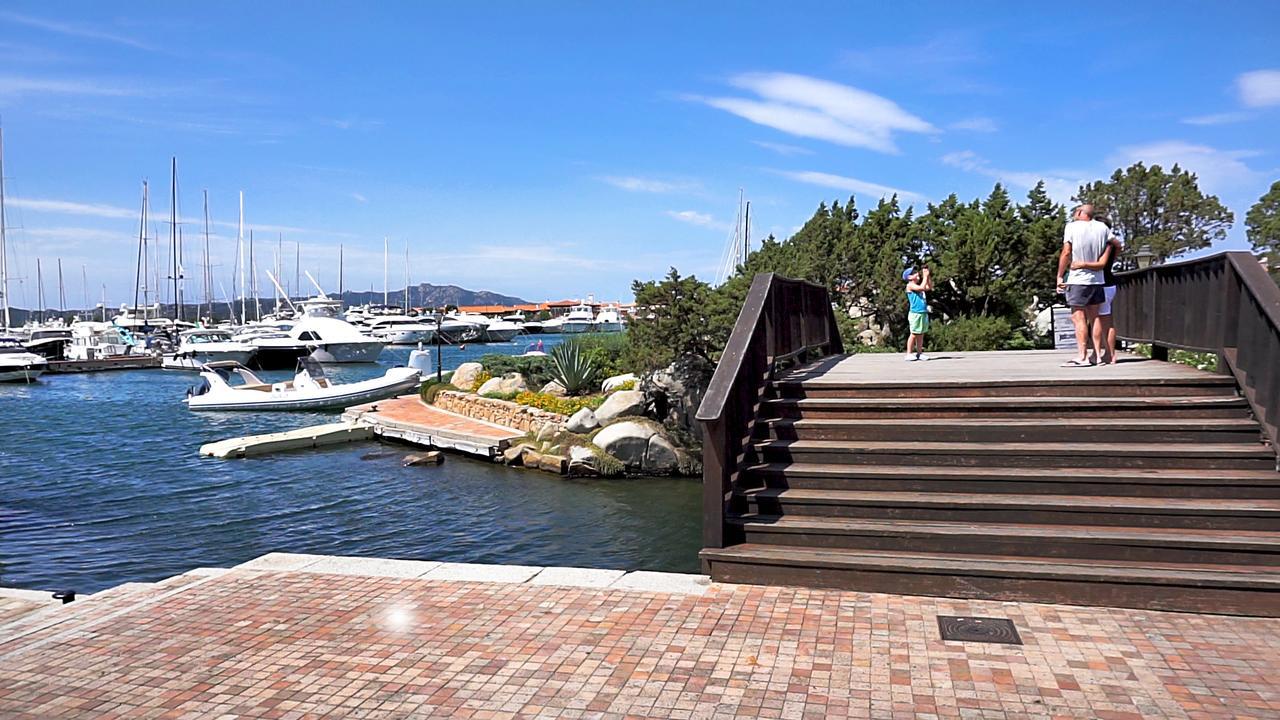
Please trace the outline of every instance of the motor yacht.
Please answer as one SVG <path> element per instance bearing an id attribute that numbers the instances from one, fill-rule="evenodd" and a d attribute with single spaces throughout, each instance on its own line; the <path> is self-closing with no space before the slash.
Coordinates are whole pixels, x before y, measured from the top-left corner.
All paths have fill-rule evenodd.
<path id="1" fill-rule="evenodd" d="M 76 322 L 71 326 L 72 336 L 71 343 L 65 346 L 64 355 L 67 360 L 99 360 L 116 357 L 147 355 L 145 340 L 137 337 L 129 330 L 110 323 L 91 321 Z"/>
<path id="2" fill-rule="evenodd" d="M 179 344 L 174 352 L 164 355 L 162 359 L 162 367 L 166 369 L 189 370 L 199 370 L 207 363 L 221 361 L 231 361 L 247 365 L 258 349 L 248 342 L 234 340 L 232 335 L 229 331 L 217 329 L 197 329 L 182 332 L 179 336 Z"/>
<path id="3" fill-rule="evenodd" d="M 344 408 L 414 391 L 420 384 L 420 370 L 403 367 L 392 368 L 380 377 L 354 383 L 338 384 L 327 378 L 321 365 L 310 357 L 300 360 L 295 377 L 290 381 L 266 383 L 241 364 L 228 361 L 211 363 L 202 367 L 200 384 L 189 390 L 184 403 L 192 410 L 311 410 Z"/>
<path id="4" fill-rule="evenodd" d="M 413 345 L 419 343 L 430 343 L 435 339 L 436 325 L 423 323 L 421 318 L 402 315 L 388 315 L 373 317 L 366 320 L 367 333 L 374 338 L 393 345 Z"/>
<path id="5" fill-rule="evenodd" d="M 47 369 L 48 363 L 45 358 L 24 348 L 17 338 L 9 337 L 0 337 L 0 382 L 27 383 L 35 382 Z"/>
<path id="6" fill-rule="evenodd" d="M 323 363 L 351 363 L 376 362 L 386 343 L 381 340 L 365 336 L 352 324 L 334 317 L 304 315 L 289 332 L 289 337 L 312 348 L 311 358 Z"/>
<path id="7" fill-rule="evenodd" d="M 595 319 L 591 306 L 583 303 L 573 307 L 566 316 L 564 316 L 561 332 L 568 334 L 587 333 L 593 330 Z"/>
<path id="8" fill-rule="evenodd" d="M 66 346 L 72 342 L 72 332 L 70 327 L 58 323 L 54 325 L 39 325 L 28 328 L 27 338 L 23 344 L 26 349 L 50 360 L 58 360 L 63 359 Z"/>
<path id="9" fill-rule="evenodd" d="M 605 307 L 600 310 L 595 319 L 592 331 L 605 333 L 620 332 L 624 329 L 623 323 L 620 315 L 616 308 L 610 307 Z"/>
<path id="10" fill-rule="evenodd" d="M 507 342 L 524 332 L 524 328 L 523 323 L 512 322 L 505 319 L 491 320 L 484 328 L 485 342 Z"/>
<path id="11" fill-rule="evenodd" d="M 479 342 L 483 341 L 485 325 L 472 319 L 464 319 L 456 314 L 443 316 L 437 320 L 437 331 L 444 342 L 454 343 Z"/>

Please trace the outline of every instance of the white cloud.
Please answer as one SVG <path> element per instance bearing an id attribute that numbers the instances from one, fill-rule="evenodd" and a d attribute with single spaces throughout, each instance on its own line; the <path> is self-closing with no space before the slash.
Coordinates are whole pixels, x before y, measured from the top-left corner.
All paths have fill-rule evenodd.
<path id="1" fill-rule="evenodd" d="M 809 149 L 797 146 L 763 141 L 751 141 L 756 145 L 787 157 L 799 155 L 812 155 L 813 151 Z"/>
<path id="2" fill-rule="evenodd" d="M 36 94 L 83 95 L 117 97 L 144 96 L 155 94 L 154 90 L 122 85 L 98 79 L 65 79 L 30 77 L 12 75 L 0 76 L 0 96 L 18 96 Z"/>
<path id="3" fill-rule="evenodd" d="M 941 159 L 942 163 L 963 170 L 990 177 L 1011 186 L 1029 190 L 1041 181 L 1045 182 L 1045 190 L 1052 199 L 1060 203 L 1068 203 L 1085 181 L 1090 173 L 1074 170 L 1022 171 L 992 167 L 987 159 L 969 150 L 947 153 Z"/>
<path id="4" fill-rule="evenodd" d="M 366 196 L 358 192 L 351 193 L 351 197 L 361 204 L 367 204 L 368 200 Z"/>
<path id="5" fill-rule="evenodd" d="M 1280 69 L 1264 69 L 1243 73 L 1236 79 L 1241 103 L 1249 107 L 1263 107 L 1280 105 Z"/>
<path id="6" fill-rule="evenodd" d="M 103 204 L 81 203 L 68 201 L 14 197 L 6 200 L 11 206 L 39 213 L 70 215 L 85 215 L 111 219 L 126 218 L 136 218 L 139 210 L 122 208 Z"/>
<path id="7" fill-rule="evenodd" d="M 886 198 L 895 194 L 900 198 L 907 201 L 922 201 L 926 198 L 922 195 L 917 193 L 849 177 L 813 171 L 775 171 L 780 175 L 796 181 L 854 193 L 872 196 L 878 198 Z"/>
<path id="8" fill-rule="evenodd" d="M 0 13 L 0 20 L 25 25 L 47 31 L 70 36 L 104 41 L 145 50 L 153 50 L 153 47 L 133 38 L 104 31 L 94 28 L 53 21 L 9 12 Z"/>
<path id="9" fill-rule="evenodd" d="M 970 131 L 975 132 L 990 133 L 998 131 L 998 126 L 994 120 L 988 117 L 974 117 L 961 120 L 951 124 L 949 127 L 953 129 Z"/>
<path id="10" fill-rule="evenodd" d="M 1209 126 L 1236 123 L 1245 121 L 1254 117 L 1253 113 L 1243 112 L 1226 112 L 1185 118 L 1181 120 L 1182 123 L 1191 125 L 1202 126 Z"/>
<path id="11" fill-rule="evenodd" d="M 670 217 L 679 221 L 697 226 L 720 230 L 726 230 L 730 228 L 729 224 L 717 221 L 711 215 L 690 210 L 682 211 L 666 211 L 665 214 Z"/>
<path id="12" fill-rule="evenodd" d="M 731 85 L 756 94 L 758 99 L 732 97 L 690 98 L 749 120 L 796 136 L 813 138 L 851 147 L 861 147 L 885 153 L 897 153 L 893 134 L 900 132 L 931 134 L 938 130 L 930 123 L 908 112 L 889 99 L 850 86 L 806 76 L 786 73 L 748 73 L 731 78 Z"/>
<path id="13" fill-rule="evenodd" d="M 1167 171 L 1175 164 L 1196 174 L 1203 190 L 1216 194 L 1243 187 L 1255 182 L 1261 177 L 1261 173 L 1248 167 L 1242 159 L 1258 155 L 1253 151 L 1226 151 L 1176 140 L 1154 142 L 1141 145 L 1121 147 L 1108 159 L 1113 166 L 1126 167 L 1139 161 L 1149 165 L 1159 165 Z"/>
<path id="14" fill-rule="evenodd" d="M 638 177 L 620 176 L 607 176 L 600 178 L 601 181 L 618 188 L 632 192 L 662 193 L 685 192 L 696 190 L 700 187 L 695 183 L 685 182 L 671 182 Z"/>

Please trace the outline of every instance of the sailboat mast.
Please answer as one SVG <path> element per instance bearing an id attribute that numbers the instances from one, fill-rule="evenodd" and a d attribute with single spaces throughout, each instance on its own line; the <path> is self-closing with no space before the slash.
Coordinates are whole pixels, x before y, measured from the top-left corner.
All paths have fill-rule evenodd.
<path id="1" fill-rule="evenodd" d="M 209 228 L 208 193 L 206 188 L 203 193 L 204 227 L 204 237 L 203 260 L 204 270 L 203 274 L 204 294 L 204 302 L 207 307 L 208 318 L 212 319 L 212 307 L 213 303 L 212 290 L 212 275 L 209 242 L 210 233 Z"/>
<path id="2" fill-rule="evenodd" d="M 140 213 L 140 227 L 138 251 L 135 279 L 135 290 L 133 308 L 137 309 L 139 302 L 139 295 L 141 288 L 145 282 L 144 269 L 145 243 L 146 208 L 146 182 L 144 179 Z"/>
<path id="3" fill-rule="evenodd" d="M 300 241 L 295 241 L 295 280 L 292 292 L 297 296 L 301 298 L 303 296 L 300 283 Z"/>
<path id="4" fill-rule="evenodd" d="M 406 240 L 405 249 L 405 280 L 404 303 L 404 311 L 406 315 L 408 315 L 410 306 L 409 295 L 409 285 L 410 281 L 409 266 L 409 247 Z"/>
<path id="5" fill-rule="evenodd" d="M 339 264 L 338 281 L 339 295 L 340 301 L 343 297 L 344 291 L 343 255 L 343 245 L 340 243 L 339 254 Z"/>
<path id="6" fill-rule="evenodd" d="M 746 202 L 744 221 L 744 234 L 743 257 L 743 262 L 744 266 L 750 251 L 750 201 Z"/>
<path id="7" fill-rule="evenodd" d="M 11 324 L 8 289 L 8 278 L 6 232 L 6 218 L 4 194 L 3 145 L 3 129 L 0 127 L 0 304 L 3 308 L 3 319 L 4 325 L 1 329 L 7 329 Z"/>
<path id="8" fill-rule="evenodd" d="M 59 257 L 57 260 L 59 287 L 59 311 L 60 315 L 65 313 L 66 306 L 65 289 L 62 268 L 61 258 Z"/>
<path id="9" fill-rule="evenodd" d="M 171 256 L 173 291 L 173 296 L 175 304 L 174 321 L 182 321 L 182 306 L 183 300 L 181 289 L 182 266 L 181 261 L 181 249 L 178 230 L 177 209 L 176 155 L 171 160 L 171 216 L 170 220 L 171 232 Z"/>
<path id="10" fill-rule="evenodd" d="M 82 263 L 82 282 L 83 308 L 87 314 L 89 311 L 89 299 L 87 287 L 87 265 Z"/>
<path id="11" fill-rule="evenodd" d="M 43 323 L 45 319 L 45 307 L 43 282 L 42 277 L 41 262 L 40 258 L 37 258 L 37 305 L 39 316 L 38 323 Z"/>
<path id="12" fill-rule="evenodd" d="M 256 261 L 254 251 L 254 232 L 251 228 L 249 242 L 249 261 L 250 283 L 250 291 L 253 296 L 255 311 L 255 319 L 260 322 L 262 317 L 258 286 L 257 281 Z"/>
<path id="13" fill-rule="evenodd" d="M 274 278 L 281 278 L 281 264 L 283 240 L 282 233 L 278 233 L 278 241 L 274 256 Z M 281 290 L 273 281 L 273 289 L 274 305 L 273 312 L 278 312 L 281 305 L 281 295 L 287 295 L 287 291 Z"/>
<path id="14" fill-rule="evenodd" d="M 147 224 L 149 220 L 149 187 L 148 182 L 144 180 L 143 189 L 143 202 L 142 265 L 142 280 L 143 318 L 145 327 L 150 305 L 149 284 L 150 280 L 148 276 L 150 272 L 150 258 L 147 241 L 149 237 L 147 233 Z M 134 313 L 138 308 L 135 302 Z"/>
<path id="15" fill-rule="evenodd" d="M 247 299 L 245 287 L 245 272 L 243 235 L 244 215 L 244 193 L 240 190 L 239 197 L 239 214 L 237 238 L 237 248 L 241 305 L 241 325 L 247 324 Z"/>
<path id="16" fill-rule="evenodd" d="M 384 235 L 384 300 L 383 305 L 388 306 L 388 245 L 389 239 Z"/>

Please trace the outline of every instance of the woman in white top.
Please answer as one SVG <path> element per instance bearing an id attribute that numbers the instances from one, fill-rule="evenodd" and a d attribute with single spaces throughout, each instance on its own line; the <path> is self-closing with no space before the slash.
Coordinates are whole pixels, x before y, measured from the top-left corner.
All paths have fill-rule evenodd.
<path id="1" fill-rule="evenodd" d="M 1107 245 L 1101 257 L 1094 262 L 1074 261 L 1071 265 L 1071 269 L 1102 270 L 1104 275 L 1104 302 L 1099 306 L 1097 320 L 1102 329 L 1101 335 L 1107 346 L 1104 352 L 1100 352 L 1100 361 L 1103 365 L 1115 363 L 1116 359 L 1116 332 L 1112 316 L 1112 305 L 1117 289 L 1113 269 L 1114 262 L 1123 248 L 1123 242 L 1119 236 L 1113 232 L 1109 235 Z M 1109 219 L 1100 214 L 1093 218 L 1105 224 L 1110 229 L 1112 225 Z"/>

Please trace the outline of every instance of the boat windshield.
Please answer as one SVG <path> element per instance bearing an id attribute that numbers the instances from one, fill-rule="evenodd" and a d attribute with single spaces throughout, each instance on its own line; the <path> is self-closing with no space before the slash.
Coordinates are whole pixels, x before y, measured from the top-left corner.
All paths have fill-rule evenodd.
<path id="1" fill-rule="evenodd" d="M 305 371 L 314 380 L 320 380 L 325 379 L 325 372 L 321 364 L 309 356 L 299 358 L 299 371 Z"/>

